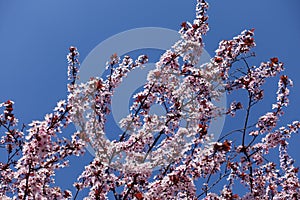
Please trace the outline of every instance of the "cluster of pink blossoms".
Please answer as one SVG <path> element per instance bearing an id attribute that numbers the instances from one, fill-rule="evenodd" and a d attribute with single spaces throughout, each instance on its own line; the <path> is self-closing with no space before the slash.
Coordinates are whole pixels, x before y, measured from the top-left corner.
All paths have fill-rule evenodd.
<path id="1" fill-rule="evenodd" d="M 5 133 L 1 135 L 0 146 L 7 154 L 7 160 L 0 162 L 0 199 L 75 199 L 83 189 L 88 188 L 90 194 L 84 199 L 133 199 L 137 200 L 188 199 L 220 200 L 227 199 L 300 199 L 300 185 L 298 177 L 298 168 L 294 166 L 294 160 L 288 155 L 288 140 L 300 127 L 300 122 L 296 121 L 277 129 L 279 119 L 283 114 L 283 108 L 288 105 L 289 86 L 293 83 L 286 75 L 281 75 L 278 83 L 277 100 L 272 107 L 273 111 L 259 117 L 254 125 L 249 123 L 251 109 L 265 97 L 262 87 L 267 78 L 276 76 L 283 71 L 283 64 L 276 57 L 257 66 L 249 66 L 247 59 L 255 55 L 250 51 L 256 45 L 254 39 L 254 29 L 246 30 L 231 40 L 221 41 L 214 57 L 207 63 L 197 67 L 204 45 L 202 36 L 208 32 L 207 13 L 208 5 L 205 0 L 197 0 L 196 17 L 193 23 L 183 22 L 180 29 L 181 38 L 172 48 L 164 53 L 156 64 L 156 68 L 150 71 L 143 89 L 135 95 L 130 114 L 120 121 L 121 133 L 108 133 L 105 129 L 106 119 L 111 109 L 111 100 L 115 90 L 130 71 L 142 66 L 148 62 L 147 55 L 141 55 L 135 60 L 127 55 L 122 59 L 114 53 L 107 63 L 108 76 L 104 79 L 96 77 L 92 78 L 86 83 L 76 84 L 79 70 L 79 54 L 75 46 L 70 47 L 68 57 L 68 77 L 70 81 L 68 88 L 69 94 L 67 100 L 58 101 L 56 108 L 41 121 L 33 121 L 26 132 L 17 128 L 18 121 L 13 114 L 13 101 L 8 100 L 0 105 L 4 112 L 0 116 L 0 127 Z M 83 155 L 88 144 L 95 152 L 95 158 L 84 170 L 74 185 L 75 193 L 55 186 L 55 171 L 68 166 L 68 157 Z M 225 133 L 215 141 L 209 130 L 212 120 L 224 115 L 235 116 L 235 112 L 244 112 L 245 118 L 241 125 L 240 129 Z M 229 93 L 243 89 L 248 96 L 246 105 L 238 101 L 233 101 L 227 109 L 221 108 L 215 103 L 225 92 Z M 62 130 L 71 123 L 75 123 L 77 130 L 69 139 L 63 137 Z M 151 106 L 159 104 L 165 108 L 165 115 L 157 115 L 150 112 Z M 279 162 L 274 162 L 268 159 L 271 150 L 279 150 Z M 120 135 L 113 142 L 107 138 L 108 134 Z M 236 187 L 243 184 L 244 191 L 240 193 Z M 237 133 L 241 136 L 233 140 L 230 136 Z M 235 63 L 245 66 L 236 69 Z"/>

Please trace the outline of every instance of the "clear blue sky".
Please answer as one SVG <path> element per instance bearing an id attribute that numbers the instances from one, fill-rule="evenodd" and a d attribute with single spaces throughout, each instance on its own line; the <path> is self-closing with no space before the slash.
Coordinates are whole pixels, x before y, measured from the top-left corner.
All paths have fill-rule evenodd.
<path id="1" fill-rule="evenodd" d="M 85 1 L 77 0 L 54 0 L 50 1 L 40 0 L 0 0 L 0 102 L 10 99 L 16 102 L 15 113 L 21 122 L 28 123 L 36 119 L 42 119 L 45 114 L 52 111 L 57 101 L 66 97 L 66 56 L 69 45 L 73 45 L 79 48 L 81 61 L 100 42 L 117 33 L 134 28 L 151 26 L 178 30 L 182 21 L 192 21 L 194 15 L 195 0 L 189 0 L 154 0 L 150 1 L 136 0 L 125 1 L 117 0 L 104 1 L 94 0 Z M 300 119 L 300 67 L 299 63 L 300 33 L 300 1 L 296 0 L 283 1 L 279 0 L 254 0 L 250 1 L 238 0 L 215 1 L 211 0 L 209 14 L 210 30 L 205 38 L 206 49 L 212 56 L 221 39 L 229 39 L 247 28 L 255 28 L 256 48 L 257 57 L 253 60 L 253 64 L 257 64 L 271 57 L 277 56 L 285 65 L 286 69 L 285 73 L 294 80 L 294 87 L 291 91 L 291 106 L 286 110 L 287 114 L 281 122 L 289 122 L 296 119 Z M 271 109 L 271 103 L 275 101 L 275 95 L 277 80 L 269 82 L 266 88 L 266 103 L 261 104 L 257 112 L 262 114 Z M 71 161 L 77 166 L 60 174 L 64 179 L 59 178 L 58 182 L 64 181 L 66 176 L 75 179 L 83 165 L 92 159 L 90 155 L 86 155 L 85 157 Z M 296 164 L 300 166 L 300 158 L 297 147 L 300 140 L 299 134 L 291 143 L 291 151 L 296 159 Z"/>

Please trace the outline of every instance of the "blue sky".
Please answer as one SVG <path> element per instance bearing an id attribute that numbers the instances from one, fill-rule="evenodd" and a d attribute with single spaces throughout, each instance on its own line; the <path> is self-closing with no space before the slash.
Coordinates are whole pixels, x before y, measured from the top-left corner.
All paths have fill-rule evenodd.
<path id="1" fill-rule="evenodd" d="M 78 0 L 68 1 L 54 0 L 50 1 L 32 0 L 25 1 L 19 0 L 4 1 L 0 0 L 0 84 L 1 88 L 0 97 L 0 102 L 10 99 L 16 102 L 15 113 L 21 122 L 28 123 L 36 119 L 42 119 L 45 114 L 51 112 L 57 101 L 66 97 L 66 73 L 67 69 L 66 58 L 68 47 L 71 45 L 78 46 L 82 61 L 94 47 L 109 37 L 126 30 L 142 27 L 160 27 L 178 30 L 182 21 L 192 21 L 194 15 L 195 0 L 175 0 L 171 1 L 161 0 L 144 1 L 138 0 L 123 1 L 119 0 L 103 1 L 96 0 L 82 1 Z M 257 46 L 255 50 L 257 57 L 250 62 L 257 65 L 261 62 L 275 56 L 285 63 L 286 69 L 285 73 L 294 80 L 294 87 L 291 91 L 291 104 L 280 123 L 284 124 L 296 119 L 300 119 L 300 78 L 299 54 L 300 42 L 300 2 L 296 0 L 283 1 L 279 0 L 251 1 L 239 0 L 211 1 L 209 13 L 210 30 L 205 38 L 206 49 L 212 56 L 221 39 L 230 39 L 245 29 L 255 28 Z M 277 78 L 266 85 L 266 102 L 261 104 L 254 114 L 259 115 L 271 109 L 271 103 L 275 101 L 276 95 Z M 75 173 L 79 173 L 83 165 L 93 158 L 87 154 L 84 158 L 76 159 L 72 161 L 77 166 L 66 172 L 58 176 L 70 176 Z M 291 142 L 292 155 L 296 158 L 296 164 L 300 165 L 300 158 L 297 147 L 300 137 L 298 134 Z"/>

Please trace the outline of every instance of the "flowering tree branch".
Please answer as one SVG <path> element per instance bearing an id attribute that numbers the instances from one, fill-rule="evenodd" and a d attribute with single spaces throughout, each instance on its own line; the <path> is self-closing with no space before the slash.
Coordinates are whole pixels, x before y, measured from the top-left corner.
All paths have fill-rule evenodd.
<path id="1" fill-rule="evenodd" d="M 85 199 L 108 199 L 111 195 L 117 200 L 137 199 L 232 199 L 300 199 L 300 185 L 298 177 L 298 169 L 288 152 L 288 140 L 300 127 L 300 122 L 296 121 L 278 129 L 279 120 L 284 114 L 284 109 L 289 103 L 289 87 L 293 85 L 291 80 L 285 75 L 281 75 L 278 82 L 277 99 L 271 111 L 256 119 L 252 116 L 252 109 L 264 99 L 263 86 L 267 79 L 278 76 L 284 69 L 283 64 L 275 57 L 257 66 L 251 66 L 247 61 L 256 55 L 251 51 L 256 45 L 254 38 L 254 29 L 246 30 L 232 39 L 221 41 L 214 57 L 208 62 L 199 67 L 198 63 L 204 47 L 203 37 L 208 31 L 208 3 L 204 0 L 197 0 L 196 16 L 193 22 L 183 22 L 180 31 L 181 39 L 162 55 L 155 68 L 149 72 L 143 89 L 134 96 L 134 101 L 130 109 L 130 114 L 120 121 L 121 133 L 109 133 L 105 128 L 106 121 L 111 109 L 111 100 L 116 88 L 120 85 L 129 72 L 148 63 L 148 56 L 142 55 L 135 60 L 128 56 L 121 58 L 116 54 L 112 55 L 106 65 L 108 72 L 105 78 L 92 77 L 87 83 L 77 84 L 79 69 L 79 53 L 76 47 L 70 46 L 68 56 L 68 96 L 66 100 L 59 101 L 53 112 L 46 115 L 43 121 L 34 121 L 28 125 L 27 133 L 24 133 L 25 125 L 18 131 L 18 120 L 14 117 L 13 108 L 14 102 L 9 100 L 0 105 L 4 112 L 0 116 L 0 127 L 5 133 L 1 135 L 0 148 L 7 153 L 7 160 L 0 163 L 0 199 L 72 199 L 78 199 L 79 192 L 88 187 L 89 193 Z M 88 144 L 95 150 L 95 157 L 85 168 L 74 184 L 75 194 L 68 190 L 63 190 L 55 184 L 55 171 L 68 166 L 68 158 L 83 155 Z M 221 138 L 214 138 L 209 129 L 214 119 L 223 116 L 234 117 L 238 111 L 244 115 L 241 123 L 237 129 L 222 134 Z M 225 110 L 214 103 L 225 94 L 245 91 L 248 98 L 232 101 Z M 72 134 L 71 139 L 65 138 L 62 132 L 71 123 L 75 124 L 78 131 Z M 161 104 L 165 110 L 165 115 L 157 115 L 150 112 L 151 107 L 156 104 Z M 279 162 L 268 159 L 271 150 L 279 150 Z M 246 191 L 239 193 L 235 187 L 241 183 Z M 107 134 L 119 134 L 118 138 L 109 141 Z M 215 189 L 221 186 L 222 190 Z"/>

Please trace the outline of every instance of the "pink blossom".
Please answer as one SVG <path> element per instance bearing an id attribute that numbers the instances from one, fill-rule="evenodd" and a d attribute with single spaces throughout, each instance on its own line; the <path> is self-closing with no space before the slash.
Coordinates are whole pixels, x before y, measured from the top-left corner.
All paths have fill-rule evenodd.
<path id="1" fill-rule="evenodd" d="M 298 170 L 293 159 L 288 153 L 289 139 L 300 129 L 300 121 L 295 121 L 284 127 L 277 128 L 280 119 L 283 115 L 283 110 L 289 103 L 289 86 L 293 85 L 292 81 L 285 75 L 280 76 L 278 84 L 277 97 L 271 111 L 256 119 L 254 124 L 250 124 L 250 112 L 256 104 L 264 99 L 263 85 L 268 78 L 276 76 L 284 70 L 282 61 L 275 57 L 257 66 L 250 66 L 247 60 L 255 55 L 250 50 L 257 45 L 254 40 L 254 29 L 244 31 L 233 39 L 221 41 L 214 57 L 200 67 L 196 67 L 204 46 L 203 37 L 209 31 L 207 14 L 208 6 L 206 0 L 197 0 L 196 16 L 192 23 L 183 21 L 180 32 L 182 38 L 162 55 L 155 68 L 149 72 L 143 89 L 133 96 L 134 101 L 130 108 L 130 114 L 119 122 L 123 130 L 117 139 L 111 141 L 106 137 L 108 133 L 105 128 L 106 120 L 111 110 L 111 100 L 115 90 L 131 71 L 146 64 L 148 60 L 147 55 L 141 55 L 135 60 L 128 56 L 120 57 L 116 54 L 112 55 L 106 65 L 109 74 L 105 78 L 92 77 L 85 83 L 77 84 L 79 68 L 79 54 L 76 47 L 70 46 L 68 56 L 68 98 L 58 102 L 52 113 L 46 114 L 43 120 L 33 120 L 25 133 L 25 126 L 18 130 L 18 121 L 14 113 L 14 102 L 10 100 L 0 104 L 3 112 L 0 116 L 0 128 L 5 131 L 0 140 L 0 146 L 7 155 L 7 162 L 0 162 L 0 199 L 45 199 L 76 199 L 79 192 L 86 188 L 90 191 L 85 199 L 107 199 L 111 193 L 115 199 L 203 199 L 207 200 L 240 199 L 300 199 L 300 185 L 298 177 Z M 95 150 L 95 158 L 85 168 L 74 184 L 76 190 L 75 194 L 68 190 L 63 191 L 60 187 L 55 185 L 55 171 L 69 166 L 69 157 L 83 155 L 88 144 Z M 212 120 L 223 115 L 230 115 L 234 117 L 237 110 L 245 115 L 239 129 L 224 133 L 222 137 L 214 140 L 209 130 Z M 215 103 L 225 91 L 229 93 L 246 91 L 248 102 L 232 101 L 228 109 L 222 109 Z M 69 139 L 64 137 L 64 129 L 71 123 L 75 124 L 78 130 Z M 151 114 L 150 109 L 155 104 L 160 104 L 165 110 L 165 115 Z M 275 162 L 268 159 L 271 150 L 279 153 L 279 161 Z M 236 191 L 236 184 L 244 186 L 245 192 Z M 223 188 L 216 192 L 215 187 L 222 184 Z M 236 68 L 235 63 L 243 64 L 243 68 Z M 239 137 L 230 137 L 237 133 Z"/>

